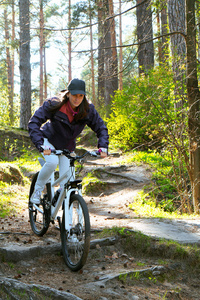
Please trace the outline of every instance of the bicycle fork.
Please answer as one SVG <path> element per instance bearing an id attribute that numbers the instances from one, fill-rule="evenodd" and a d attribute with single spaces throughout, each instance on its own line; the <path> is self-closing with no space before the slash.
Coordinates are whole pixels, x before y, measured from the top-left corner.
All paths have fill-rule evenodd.
<path id="1" fill-rule="evenodd" d="M 80 205 L 74 207 L 74 203 L 71 203 L 70 205 L 70 198 L 71 194 L 79 192 L 78 193 L 80 196 L 81 194 L 81 190 L 77 188 L 70 188 L 67 193 L 66 197 L 64 201 L 64 205 L 65 219 L 65 230 L 70 233 L 71 228 L 72 230 L 73 224 L 73 210 L 77 210 L 76 211 L 78 218 L 78 222 L 80 225 L 84 225 L 82 223 L 82 211 L 80 207 Z"/>

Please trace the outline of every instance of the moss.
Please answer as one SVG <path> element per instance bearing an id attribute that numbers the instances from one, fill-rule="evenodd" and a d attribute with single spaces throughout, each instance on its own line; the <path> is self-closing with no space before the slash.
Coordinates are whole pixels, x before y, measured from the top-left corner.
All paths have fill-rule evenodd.
<path id="1" fill-rule="evenodd" d="M 118 236 L 119 238 L 118 240 L 122 248 L 128 255 L 136 257 L 137 256 L 142 257 L 149 257 L 153 258 L 178 260 L 180 262 L 186 263 L 189 267 L 193 267 L 193 269 L 198 270 L 200 269 L 200 250 L 197 246 L 193 245 L 183 245 L 176 242 L 163 239 L 156 239 L 152 237 L 147 236 L 139 232 L 136 232 L 122 228 L 113 227 L 112 229 L 108 229 L 104 230 L 100 233 L 96 234 L 100 237 L 111 236 Z"/>
<path id="2" fill-rule="evenodd" d="M 90 195 L 95 195 L 101 193 L 102 193 L 102 191 L 106 189 L 107 184 L 104 182 L 99 181 L 95 182 L 90 182 L 85 185 L 84 186 L 83 190 L 85 194 Z"/>
<path id="3" fill-rule="evenodd" d="M 22 184 L 23 182 L 23 176 L 21 172 L 20 171 L 17 166 L 15 166 L 8 164 L 0 164 L 0 181 L 6 182 L 9 183 L 15 183 Z"/>

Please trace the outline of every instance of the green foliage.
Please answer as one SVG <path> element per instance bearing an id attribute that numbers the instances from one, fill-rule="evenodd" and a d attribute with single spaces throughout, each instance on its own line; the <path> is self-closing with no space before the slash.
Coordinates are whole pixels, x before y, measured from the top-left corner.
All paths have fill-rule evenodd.
<path id="1" fill-rule="evenodd" d="M 18 183 L 23 184 L 23 176 L 18 167 L 13 165 L 14 164 L 0 163 L 0 180 L 4 181 L 2 182 L 15 183 L 15 182 Z"/>
<path id="2" fill-rule="evenodd" d="M 3 218 L 11 215 L 16 213 L 22 209 L 23 205 L 27 206 L 30 184 L 30 182 L 28 178 L 23 175 L 29 172 L 36 172 L 41 168 L 37 159 L 39 155 L 37 151 L 30 151 L 29 147 L 25 147 L 19 148 L 17 154 L 20 154 L 20 157 L 13 155 L 13 161 L 7 162 L 4 156 L 4 161 L 0 163 L 0 217 Z"/>
<path id="3" fill-rule="evenodd" d="M 171 70 L 166 67 L 158 67 L 149 72 L 148 76 L 143 76 L 133 79 L 130 84 L 122 91 L 118 91 L 113 98 L 110 117 L 107 121 L 109 131 L 111 147 L 126 150 L 139 148 L 143 150 L 148 149 L 157 149 L 160 153 L 160 160 L 162 156 L 161 168 L 160 166 L 153 175 L 153 179 L 156 184 L 154 191 L 150 196 L 155 199 L 156 206 L 160 206 L 165 211 L 173 211 L 181 206 L 181 212 L 192 212 L 191 192 L 189 175 L 190 171 L 188 147 L 189 146 L 188 137 L 188 110 L 187 101 L 180 99 L 174 91 L 173 75 Z"/>
<path id="4" fill-rule="evenodd" d="M 2 218 L 6 217 L 6 216 L 16 212 L 16 211 L 8 197 L 2 196 L 1 189 L 0 192 L 0 197 L 1 195 L 0 202 L 0 217 Z"/>
<path id="5" fill-rule="evenodd" d="M 132 155 L 129 155 L 125 163 L 129 162 L 127 163 L 147 164 L 147 168 L 151 167 L 153 171 L 152 174 L 151 183 L 146 186 L 144 190 L 139 193 L 130 206 L 136 213 L 140 215 L 147 216 L 164 218 L 172 218 L 180 216 L 180 212 L 184 213 L 186 212 L 187 204 L 182 201 L 181 195 L 177 185 L 177 179 L 175 174 L 180 167 L 179 161 L 177 160 L 172 163 L 170 154 L 167 150 L 160 153 L 155 151 L 150 151 L 150 150 L 146 152 L 144 151 L 133 151 Z M 187 178 L 187 171 L 185 166 L 183 177 L 189 182 L 189 178 Z M 186 192 L 183 188 L 183 190 L 186 195 Z M 182 216 L 186 216 L 183 213 Z"/>
<path id="6" fill-rule="evenodd" d="M 8 100 L 8 96 L 7 91 L 1 91 L 0 100 L 0 125 L 3 126 L 10 126 L 11 123 L 9 113 L 10 110 Z M 18 98 L 16 102 L 15 100 L 12 116 L 13 116 L 13 126 L 19 127 L 19 100 Z"/>
<path id="7" fill-rule="evenodd" d="M 72 26 L 70 27 L 76 27 L 80 25 L 81 24 L 88 24 L 88 17 L 87 19 L 89 12 L 91 15 L 91 17 L 95 17 L 96 12 L 95 9 L 95 3 L 93 2 L 88 3 L 88 1 L 81 1 L 73 5 L 73 11 L 72 20 L 70 25 Z"/>
<path id="8" fill-rule="evenodd" d="M 164 67 L 158 67 L 151 71 L 148 76 L 143 76 L 133 79 L 130 84 L 122 91 L 117 91 L 113 98 L 110 117 L 107 121 L 109 131 L 111 145 L 126 150 L 142 145 L 148 146 L 152 143 L 159 142 L 160 144 L 165 136 L 167 140 L 169 132 L 173 131 L 174 124 L 179 122 L 180 116 L 174 111 L 174 86 L 172 72 Z"/>
<path id="9" fill-rule="evenodd" d="M 0 163 L 0 217 L 3 218 L 7 216 L 11 215 L 15 213 L 20 209 L 23 202 L 27 203 L 28 193 L 28 191 L 24 192 L 28 188 L 29 190 L 30 182 L 26 177 L 25 178 L 21 171 L 23 168 L 18 161 L 19 165 L 19 167 L 18 168 L 17 163 L 11 162 L 8 163 L 6 162 L 2 163 Z M 31 162 L 26 161 L 27 165 Z"/>
<path id="10" fill-rule="evenodd" d="M 0 101 L 0 125 L 8 125 L 10 124 L 9 113 L 8 107 L 7 94 L 6 92 L 1 92 Z"/>
<path id="11" fill-rule="evenodd" d="M 124 65 L 123 74 L 123 85 L 125 86 L 129 85 L 129 84 L 132 79 L 133 78 L 138 75 L 138 67 L 137 56 L 137 52 L 138 48 L 134 46 L 126 48 L 126 51 L 123 52 L 123 67 Z M 132 32 L 130 33 L 126 33 L 126 40 L 132 40 Z"/>
<path id="12" fill-rule="evenodd" d="M 97 178 L 94 174 L 89 172 L 85 178 L 84 176 L 83 183 L 83 191 L 84 193 L 89 195 L 90 193 L 94 194 L 95 193 L 101 193 L 104 188 L 106 184 Z"/>

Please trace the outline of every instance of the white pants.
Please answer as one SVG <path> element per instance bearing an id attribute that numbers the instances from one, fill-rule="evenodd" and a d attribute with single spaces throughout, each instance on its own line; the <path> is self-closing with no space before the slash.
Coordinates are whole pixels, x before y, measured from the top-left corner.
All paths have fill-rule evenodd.
<path id="1" fill-rule="evenodd" d="M 61 176 L 69 169 L 70 163 L 69 165 L 69 160 L 66 156 L 62 155 L 60 155 L 58 156 L 52 153 L 53 154 L 47 155 L 43 155 L 45 159 L 45 163 L 41 169 L 38 176 L 35 186 L 35 190 L 41 191 L 43 190 L 45 185 L 49 179 L 59 163 L 59 176 Z M 51 144 L 49 142 L 45 137 L 43 147 L 44 145 L 44 149 L 51 149 L 55 150 L 55 147 Z"/>

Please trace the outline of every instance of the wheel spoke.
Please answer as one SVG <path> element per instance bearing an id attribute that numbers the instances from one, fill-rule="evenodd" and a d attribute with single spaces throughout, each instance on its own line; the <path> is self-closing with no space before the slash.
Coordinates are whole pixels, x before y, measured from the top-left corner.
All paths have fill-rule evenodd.
<path id="1" fill-rule="evenodd" d="M 45 234 L 49 226 L 50 219 L 48 207 L 48 186 L 46 185 L 42 193 L 41 199 L 41 203 L 39 205 L 33 204 L 29 201 L 29 216 L 31 227 L 33 231 L 36 235 L 41 236 Z M 30 194 L 29 200 L 31 196 L 34 190 L 36 179 L 37 181 L 38 172 L 34 177 L 31 186 Z"/>
<path id="2" fill-rule="evenodd" d="M 86 261 L 89 250 L 90 244 L 90 228 L 89 215 L 86 203 L 82 197 L 76 194 L 71 197 L 71 201 L 70 210 L 71 218 L 70 223 L 73 225 L 68 233 L 65 228 L 65 216 L 63 216 L 62 228 L 61 233 L 63 253 L 64 258 L 66 263 L 71 270 L 76 271 L 82 268 Z"/>

